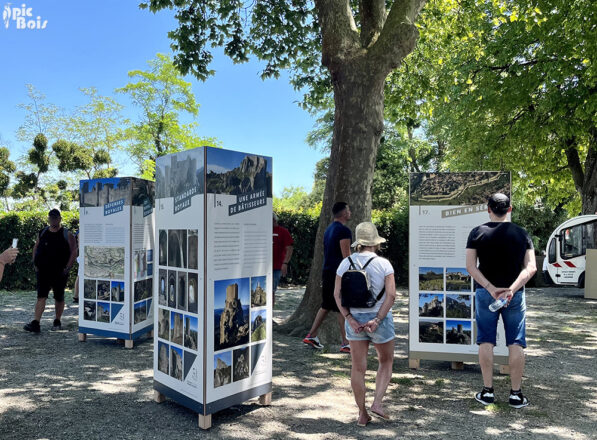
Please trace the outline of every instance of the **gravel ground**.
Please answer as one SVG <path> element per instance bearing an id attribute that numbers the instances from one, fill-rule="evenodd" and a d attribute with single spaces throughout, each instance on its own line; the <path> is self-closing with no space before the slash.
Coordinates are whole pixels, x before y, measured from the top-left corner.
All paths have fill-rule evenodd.
<path id="1" fill-rule="evenodd" d="M 595 355 L 597 348 L 597 301 L 583 299 L 582 290 L 571 288 L 528 289 L 527 367 L 523 387 L 532 402 L 528 408 L 513 410 L 507 405 L 508 377 L 496 375 L 495 386 L 500 403 L 484 408 L 471 397 L 481 386 L 480 368 L 475 364 L 466 364 L 463 371 L 452 371 L 448 362 L 421 361 L 421 369 L 409 371 L 407 359 L 407 293 L 402 291 L 396 304 L 397 343 L 393 377 L 386 396 L 386 407 L 393 420 L 389 422 L 375 420 L 365 428 L 356 427 L 356 409 L 350 389 L 350 362 L 348 356 L 336 353 L 337 347 L 319 352 L 312 350 L 296 338 L 274 332 L 273 404 L 265 408 L 253 400 L 213 415 L 213 428 L 206 432 L 198 428 L 196 414 L 169 400 L 161 404 L 153 402 L 152 377 L 152 340 L 137 341 L 131 351 L 115 340 L 89 336 L 86 343 L 78 343 L 76 307 L 69 304 L 63 319 L 64 331 L 50 332 L 53 310 L 49 306 L 42 322 L 42 334 L 35 335 L 24 332 L 21 327 L 30 320 L 35 297 L 32 292 L 0 293 L 0 439 L 174 439 L 198 436 L 203 438 L 246 439 L 283 438 L 304 439 L 418 438 L 441 439 L 452 437 L 467 439 L 482 438 L 597 439 L 597 388 Z M 302 289 L 278 291 L 275 321 L 280 322 L 288 316 L 301 298 Z M 373 391 L 376 363 L 372 350 L 369 363 L 368 386 Z"/>

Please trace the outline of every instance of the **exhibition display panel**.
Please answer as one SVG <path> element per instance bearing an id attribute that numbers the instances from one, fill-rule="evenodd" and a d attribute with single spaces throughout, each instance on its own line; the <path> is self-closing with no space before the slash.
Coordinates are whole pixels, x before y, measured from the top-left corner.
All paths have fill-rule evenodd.
<path id="1" fill-rule="evenodd" d="M 489 222 L 487 199 L 493 193 L 500 192 L 510 196 L 510 172 L 464 172 L 460 173 L 410 173 L 409 238 L 409 366 L 417 368 L 419 360 L 443 360 L 455 363 L 478 361 L 475 315 L 474 281 L 466 268 L 466 246 L 468 235 L 474 227 Z M 503 325 L 501 318 L 498 327 L 497 344 L 494 351 L 496 364 L 508 365 L 508 352 L 505 343 Z"/>
<path id="2" fill-rule="evenodd" d="M 87 334 L 124 339 L 126 348 L 132 348 L 134 340 L 153 330 L 153 313 L 154 231 L 153 227 L 155 187 L 153 182 L 130 177 L 84 180 L 80 181 L 79 285 L 79 341 L 85 341 Z"/>
<path id="3" fill-rule="evenodd" d="M 272 158 L 257 155 L 208 147 L 202 147 L 158 158 L 156 162 L 156 210 L 157 276 L 154 292 L 156 303 L 154 346 L 154 386 L 157 402 L 168 397 L 198 413 L 200 427 L 211 427 L 211 414 L 258 396 L 266 403 L 271 397 L 272 373 Z"/>

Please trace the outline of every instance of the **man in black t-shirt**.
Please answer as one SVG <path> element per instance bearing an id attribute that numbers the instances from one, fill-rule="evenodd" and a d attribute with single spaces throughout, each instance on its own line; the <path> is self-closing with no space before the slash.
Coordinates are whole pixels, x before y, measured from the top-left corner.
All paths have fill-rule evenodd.
<path id="1" fill-rule="evenodd" d="M 345 333 L 344 318 L 339 312 L 334 296 L 334 289 L 335 285 L 336 271 L 342 260 L 350 255 L 350 247 L 352 240 L 352 234 L 350 229 L 346 225 L 347 221 L 351 218 L 351 212 L 347 203 L 343 202 L 338 202 L 333 205 L 332 211 L 334 218 L 334 222 L 329 225 L 324 234 L 324 261 L 322 273 L 322 303 L 309 332 L 303 340 L 304 343 L 310 345 L 315 348 L 320 349 L 324 347 L 319 340 L 317 336 L 318 329 L 327 315 L 331 311 L 338 312 L 338 321 L 342 338 L 342 343 L 340 351 L 344 353 L 350 353 L 350 347 Z"/>
<path id="2" fill-rule="evenodd" d="M 506 344 L 509 350 L 509 361 L 511 384 L 509 403 L 511 407 L 520 408 L 528 405 L 530 401 L 521 393 L 521 383 L 524 367 L 525 329 L 526 307 L 524 286 L 536 272 L 536 264 L 532 240 L 524 229 L 510 222 L 507 215 L 511 212 L 510 200 L 505 194 L 495 193 L 488 200 L 488 212 L 491 221 L 473 229 L 468 237 L 466 253 L 466 268 L 475 281 L 476 292 L 475 301 L 477 332 L 477 343 L 479 347 L 479 360 L 482 372 L 484 385 L 483 390 L 475 395 L 475 399 L 486 406 L 494 402 L 493 377 L 493 348 L 496 343 L 496 335 L 499 316 L 502 316 L 506 335 Z M 488 306 L 497 299 L 503 299 L 507 301 L 506 305 L 495 312 L 490 311 Z"/>
<path id="3" fill-rule="evenodd" d="M 38 238 L 33 249 L 33 263 L 36 271 L 37 283 L 37 301 L 35 307 L 35 319 L 24 326 L 24 330 L 36 333 L 40 333 L 40 322 L 50 290 L 53 290 L 55 302 L 55 310 L 56 316 L 54 320 L 52 330 L 62 330 L 60 319 L 64 309 L 64 292 L 69 272 L 77 256 L 76 241 L 72 233 L 65 228 L 61 226 L 61 219 L 60 210 L 52 209 L 49 213 L 48 220 L 49 226 L 40 231 Z"/>

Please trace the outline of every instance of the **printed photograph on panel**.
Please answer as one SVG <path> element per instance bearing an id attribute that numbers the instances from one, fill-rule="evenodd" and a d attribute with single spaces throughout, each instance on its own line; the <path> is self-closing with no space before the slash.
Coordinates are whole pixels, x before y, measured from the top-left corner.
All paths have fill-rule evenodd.
<path id="1" fill-rule="evenodd" d="M 198 287 L 199 289 L 198 280 L 198 275 L 194 273 L 188 273 L 188 311 L 191 313 L 198 313 Z"/>
<path id="2" fill-rule="evenodd" d="M 176 276 L 176 272 L 174 271 L 168 271 L 168 307 L 175 308 L 176 308 L 176 287 L 177 283 Z"/>
<path id="3" fill-rule="evenodd" d="M 214 389 L 224 385 L 231 383 L 232 369 L 232 354 L 231 350 L 226 352 L 220 353 L 214 355 Z"/>
<path id="4" fill-rule="evenodd" d="M 106 302 L 98 302 L 97 305 L 97 321 L 100 322 L 110 322 L 110 303 Z"/>
<path id="5" fill-rule="evenodd" d="M 86 299 L 91 299 L 95 300 L 97 298 L 96 295 L 96 280 L 91 280 L 85 279 L 84 282 L 84 286 L 83 291 L 85 300 Z"/>
<path id="6" fill-rule="evenodd" d="M 148 249 L 146 258 L 148 263 L 151 262 L 153 262 L 153 249 Z"/>
<path id="7" fill-rule="evenodd" d="M 233 381 L 238 381 L 249 377 L 250 373 L 249 368 L 249 346 L 244 348 L 240 348 L 233 351 Z"/>
<path id="8" fill-rule="evenodd" d="M 158 249 L 159 257 L 159 265 L 164 266 L 168 266 L 168 256 L 167 254 L 168 250 L 167 246 L 168 242 L 168 234 L 166 230 L 159 230 L 159 251 Z"/>
<path id="9" fill-rule="evenodd" d="M 159 307 L 158 312 L 158 337 L 162 339 L 169 340 L 170 322 L 169 317 L 170 319 L 170 311 Z"/>
<path id="10" fill-rule="evenodd" d="M 146 320 L 147 316 L 147 305 L 146 301 L 141 301 L 143 302 L 137 303 L 134 306 L 134 324 L 137 324 Z"/>
<path id="11" fill-rule="evenodd" d="M 472 277 L 465 268 L 446 268 L 446 291 L 471 292 L 472 288 Z"/>
<path id="12" fill-rule="evenodd" d="M 106 247 L 84 246 L 84 276 L 92 278 L 124 279 L 125 254 L 125 247 Z"/>
<path id="13" fill-rule="evenodd" d="M 446 344 L 455 344 L 470 345 L 472 340 L 471 329 L 471 321 L 457 320 L 446 320 Z"/>
<path id="14" fill-rule="evenodd" d="M 419 316 L 424 317 L 444 317 L 443 304 L 443 300 L 444 294 L 423 293 L 419 295 Z"/>
<path id="15" fill-rule="evenodd" d="M 146 206 L 155 207 L 155 183 L 153 182 L 141 179 L 132 179 L 132 205 L 137 206 Z"/>
<path id="16" fill-rule="evenodd" d="M 99 281 L 98 279 L 97 284 L 97 299 L 103 301 L 109 301 L 110 299 L 110 281 Z"/>
<path id="17" fill-rule="evenodd" d="M 272 164 L 271 158 L 227 150 L 215 149 L 209 149 L 207 159 L 207 172 L 206 176 L 207 186 L 207 193 L 239 195 L 263 191 L 266 197 L 272 197 Z"/>
<path id="18" fill-rule="evenodd" d="M 124 281 L 112 281 L 111 284 L 112 301 L 115 302 L 124 302 Z"/>
<path id="19" fill-rule="evenodd" d="M 444 343 L 444 325 L 443 321 L 419 321 L 419 342 L 424 343 Z"/>
<path id="20" fill-rule="evenodd" d="M 187 267 L 187 230 L 168 230 L 168 266 L 174 267 L 185 268 Z"/>
<path id="21" fill-rule="evenodd" d="M 167 282 L 167 271 L 163 269 L 159 269 L 158 286 L 158 300 L 160 305 L 166 306 L 168 305 Z"/>
<path id="22" fill-rule="evenodd" d="M 108 203 L 124 200 L 124 205 L 130 205 L 131 201 L 130 178 L 103 178 L 101 179 L 84 180 L 80 182 L 80 207 L 101 207 Z"/>
<path id="23" fill-rule="evenodd" d="M 171 345 L 170 374 L 172 377 L 181 381 L 183 377 L 183 353 L 182 349 L 172 346 Z"/>
<path id="24" fill-rule="evenodd" d="M 462 172 L 458 173 L 410 173 L 410 204 L 415 206 L 424 205 L 449 206 L 481 205 L 486 203 L 489 196 L 494 193 L 499 192 L 503 193 L 510 197 L 511 188 L 510 181 L 510 173 L 506 172 Z"/>
<path id="25" fill-rule="evenodd" d="M 251 277 L 251 307 L 260 307 L 266 305 L 266 276 L 261 276 L 257 277 Z"/>
<path id="26" fill-rule="evenodd" d="M 446 318 L 458 318 L 471 319 L 471 295 L 455 294 L 446 294 Z"/>
<path id="27" fill-rule="evenodd" d="M 424 291 L 443 291 L 443 268 L 439 267 L 419 267 L 419 290 Z"/>
<path id="28" fill-rule="evenodd" d="M 265 345 L 267 344 L 263 343 L 259 343 L 261 344 L 254 344 L 250 346 L 251 350 L 251 375 L 253 375 L 261 357 L 264 351 Z"/>
<path id="29" fill-rule="evenodd" d="M 266 321 L 267 309 L 257 311 L 253 310 L 251 314 L 251 341 L 254 342 L 266 339 Z"/>
<path id="30" fill-rule="evenodd" d="M 170 340 L 171 342 L 183 346 L 183 314 L 175 312 L 171 312 L 171 320 L 170 324 L 171 328 L 171 335 Z"/>
<path id="31" fill-rule="evenodd" d="M 83 308 L 84 306 L 84 320 L 92 321 L 96 321 L 96 302 L 92 301 L 84 301 Z"/>
<path id="32" fill-rule="evenodd" d="M 188 230 L 188 268 L 196 270 L 198 269 L 198 230 Z"/>
<path id="33" fill-rule="evenodd" d="M 135 278 L 139 279 L 147 276 L 147 270 L 146 249 L 141 249 L 139 250 L 135 250 L 133 255 L 134 265 Z"/>
<path id="34" fill-rule="evenodd" d="M 198 346 L 198 319 L 189 315 L 185 315 L 185 320 L 184 329 L 185 333 L 184 338 L 184 345 L 185 347 L 196 351 Z"/>
<path id="35" fill-rule="evenodd" d="M 187 285 L 187 281 L 186 272 L 177 272 L 177 281 L 178 285 L 177 290 L 177 308 L 181 310 L 186 310 Z"/>
<path id="36" fill-rule="evenodd" d="M 203 193 L 204 148 L 197 148 L 176 153 L 176 154 L 163 157 L 157 159 L 155 172 L 156 180 L 156 198 L 168 198 L 187 193 L 195 194 L 199 194 Z"/>
<path id="37" fill-rule="evenodd" d="M 160 341 L 158 344 L 158 370 L 165 374 L 169 374 L 169 368 L 168 370 L 169 362 L 169 345 L 164 343 Z"/>
<path id="38" fill-rule="evenodd" d="M 220 280 L 214 282 L 214 351 L 218 351 L 222 349 L 239 345 L 245 344 L 249 342 L 249 311 L 250 293 L 249 278 L 240 278 L 242 279 Z"/>

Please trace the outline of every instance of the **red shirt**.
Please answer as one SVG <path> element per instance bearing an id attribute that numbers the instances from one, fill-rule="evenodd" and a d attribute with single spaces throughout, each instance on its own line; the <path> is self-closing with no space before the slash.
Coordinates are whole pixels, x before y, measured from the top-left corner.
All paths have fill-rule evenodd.
<path id="1" fill-rule="evenodd" d="M 281 270 L 282 264 L 283 264 L 286 252 L 286 247 L 293 245 L 294 242 L 290 234 L 287 229 L 281 226 L 273 226 L 273 270 Z"/>

